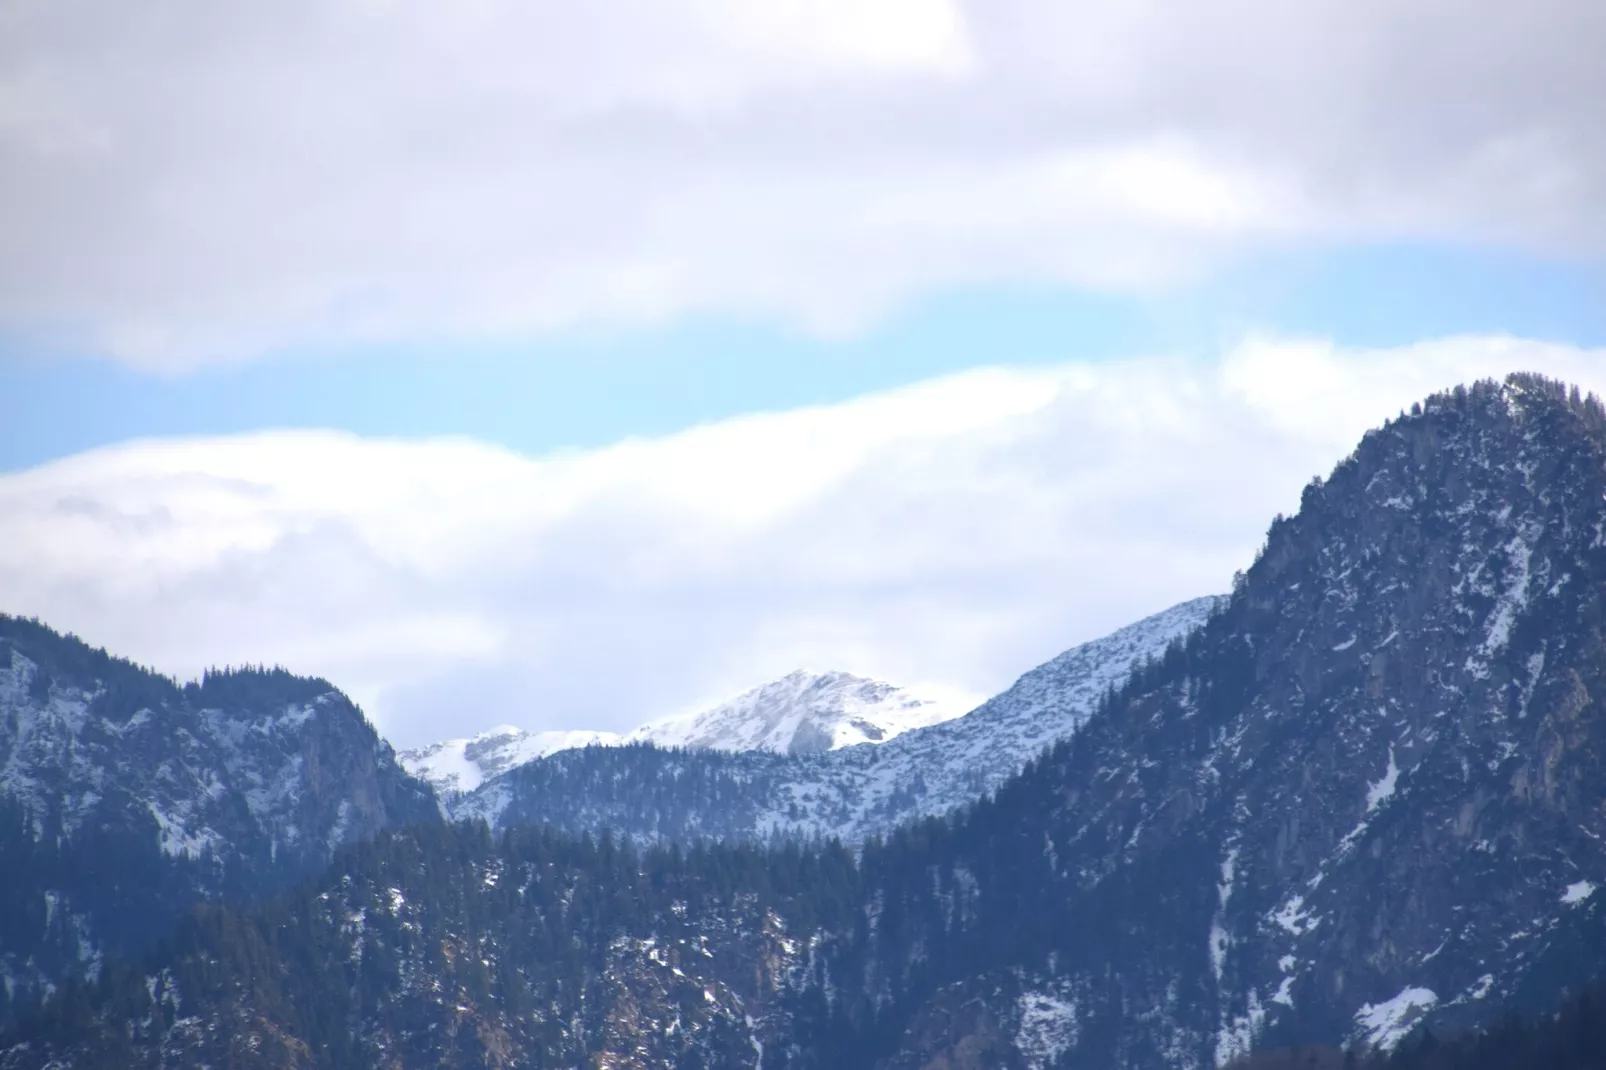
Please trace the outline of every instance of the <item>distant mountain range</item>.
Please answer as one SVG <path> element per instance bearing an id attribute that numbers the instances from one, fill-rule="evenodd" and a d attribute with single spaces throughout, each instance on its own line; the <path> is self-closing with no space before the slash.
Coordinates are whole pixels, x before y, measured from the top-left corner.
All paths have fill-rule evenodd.
<path id="1" fill-rule="evenodd" d="M 1069 651 L 1024 675 L 1011 688 L 960 717 L 953 706 L 912 696 L 891 685 L 842 673 L 795 673 L 700 714 L 659 720 L 620 736 L 591 732 L 529 733 L 511 729 L 400 754 L 402 764 L 435 786 L 447 817 L 484 820 L 495 828 L 535 821 L 578 833 L 607 831 L 643 842 L 690 842 L 703 839 L 754 842 L 793 838 L 857 842 L 887 832 L 904 821 L 951 812 L 996 789 L 1047 746 L 1072 734 L 1106 694 L 1203 622 L 1225 599 L 1209 597 L 1187 602 Z"/>
<path id="2" fill-rule="evenodd" d="M 644 842 L 690 842 L 702 839 L 760 842 L 781 838 L 864 840 L 912 819 L 949 813 L 995 790 L 1049 745 L 1073 734 L 1105 695 L 1202 623 L 1225 600 L 1209 597 L 1192 600 L 1057 656 L 966 715 L 918 728 L 905 716 L 906 729 L 876 745 L 856 745 L 803 754 L 730 748 L 671 751 L 644 745 L 567 750 L 515 766 L 464 795 L 446 799 L 450 817 L 483 819 L 496 828 L 530 822 L 548 822 L 572 832 L 612 832 Z M 895 713 L 910 701 L 890 687 L 836 674 L 832 688 L 806 687 L 803 676 L 790 677 L 681 724 L 718 734 L 665 734 L 670 739 L 765 740 L 769 725 L 843 725 L 843 695 L 886 694 Z M 796 696 L 815 697 L 811 722 L 796 713 Z"/>
<path id="3" fill-rule="evenodd" d="M 561 750 L 495 773 L 447 807 L 488 822 L 440 823 L 433 799 L 337 693 L 281 674 L 231 674 L 180 689 L 30 623 L 6 619 L 0 633 L 0 784 L 0 952 L 18 1021 L 0 1031 L 0 1070 L 550 1066 L 880 1070 L 1205 1070 L 1297 1044 L 1348 1045 L 1352 1063 L 1411 1048 L 1410 1036 L 1489 1027 L 1514 1013 L 1541 1020 L 1606 968 L 1606 407 L 1557 383 L 1521 375 L 1438 394 L 1375 431 L 1281 518 L 1229 597 L 1190 603 L 1051 661 L 970 714 L 883 742 L 801 754 L 625 745 Z M 1504 1027 L 1487 1043 L 1413 1052 L 1401 1067 L 1466 1070 L 1502 1064 L 1500 1052 L 1551 1052 L 1567 1070 L 1586 1065 L 1602 1015 L 1573 999 L 1561 1038 Z M 171 939 L 115 941 L 148 905 Z M 282 858 L 322 872 L 266 899 Z M 1341 1066 L 1340 1054 L 1288 1052 L 1261 1065 Z"/>
<path id="4" fill-rule="evenodd" d="M 0 885 L 0 1019 L 77 977 L 96 977 L 106 957 L 138 954 L 172 929 L 197 902 L 252 902 L 325 868 L 340 849 L 388 828 L 452 817 L 486 820 L 499 828 L 524 821 L 651 842 L 719 837 L 748 841 L 836 836 L 854 840 L 891 831 L 901 819 L 956 809 L 1003 782 L 1047 743 L 1072 732 L 1102 692 L 1204 617 L 1213 602 L 1206 598 L 1066 654 L 1028 675 L 1009 692 L 956 720 L 963 709 L 845 673 L 795 673 L 700 714 L 656 720 L 630 733 L 499 731 L 396 755 L 341 692 L 325 681 L 260 669 L 217 672 L 184 686 L 32 621 L 0 616 L 0 872 L 24 875 Z M 676 776 L 675 767 L 706 765 L 698 775 Z"/>
<path id="5" fill-rule="evenodd" d="M 473 737 L 449 740 L 398 754 L 405 768 L 433 786 L 444 799 L 452 799 L 521 764 L 565 750 L 646 742 L 660 747 L 770 752 L 796 755 L 822 752 L 860 744 L 886 742 L 911 729 L 937 724 L 963 714 L 970 706 L 960 701 L 918 697 L 892 685 L 841 671 L 797 671 L 702 712 L 658 719 L 625 733 L 585 730 L 532 732 L 506 725 Z"/>

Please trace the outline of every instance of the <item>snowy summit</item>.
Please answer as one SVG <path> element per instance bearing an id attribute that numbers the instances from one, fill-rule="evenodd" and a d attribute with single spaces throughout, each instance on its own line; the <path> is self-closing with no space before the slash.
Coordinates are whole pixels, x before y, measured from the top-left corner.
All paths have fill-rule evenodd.
<path id="1" fill-rule="evenodd" d="M 621 739 L 616 733 L 581 730 L 564 730 L 532 732 L 513 726 L 500 726 L 475 736 L 447 740 L 398 753 L 398 760 L 409 773 L 433 786 L 441 796 L 450 797 L 473 791 L 485 781 L 518 765 L 563 750 L 594 745 L 616 745 Z"/>
<path id="2" fill-rule="evenodd" d="M 797 671 L 703 712 L 660 719 L 637 728 L 625 737 L 628 742 L 650 742 L 660 746 L 742 751 L 758 750 L 792 754 L 817 753 L 865 743 L 883 743 L 911 729 L 926 727 L 959 717 L 975 704 L 967 700 L 945 701 L 919 697 L 890 684 L 846 673 Z"/>
<path id="3" fill-rule="evenodd" d="M 844 672 L 799 670 L 704 711 L 658 718 L 624 734 L 589 730 L 528 731 L 512 726 L 499 727 L 473 737 L 448 740 L 398 754 L 402 765 L 413 775 L 433 785 L 444 798 L 472 792 L 484 782 L 523 763 L 575 748 L 644 742 L 666 747 L 801 754 L 818 753 L 861 744 L 887 742 L 907 731 L 953 720 L 975 705 L 968 697 L 944 698 L 920 697 L 894 685 Z"/>

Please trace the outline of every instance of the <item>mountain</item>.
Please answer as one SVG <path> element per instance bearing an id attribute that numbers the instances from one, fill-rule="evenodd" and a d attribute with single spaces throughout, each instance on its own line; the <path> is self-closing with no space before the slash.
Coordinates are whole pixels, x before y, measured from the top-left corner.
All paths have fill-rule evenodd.
<path id="1" fill-rule="evenodd" d="M 452 817 L 483 819 L 494 827 L 541 821 L 575 832 L 612 831 L 645 842 L 710 839 L 760 841 L 778 838 L 864 840 L 912 819 L 951 812 L 994 790 L 1048 745 L 1073 733 L 1105 694 L 1204 621 L 1223 599 L 1197 598 L 1064 653 L 1021 677 L 1011 688 L 963 716 L 920 728 L 911 724 L 929 705 L 902 719 L 907 728 L 878 746 L 848 746 L 824 752 L 670 750 L 642 744 L 569 750 L 522 764 L 446 804 Z M 833 673 L 826 677 L 793 676 L 685 723 L 707 734 L 686 737 L 754 742 L 794 740 L 806 725 L 840 723 L 854 696 L 881 696 L 880 709 L 905 707 L 911 701 L 884 685 Z M 811 723 L 799 712 L 823 707 L 827 713 Z M 660 740 L 678 738 L 666 730 Z"/>
<path id="2" fill-rule="evenodd" d="M 1424 1025 L 1442 1033 L 1490 1022 L 1506 1011 L 1549 1007 L 1606 965 L 1606 653 L 1606 408 L 1541 378 L 1516 376 L 1439 395 L 1367 437 L 1328 479 L 1308 486 L 1297 517 L 1279 519 L 1224 610 L 1133 680 L 1073 737 L 946 832 L 901 837 L 912 858 L 870 898 L 894 928 L 871 927 L 843 943 L 842 964 L 888 979 L 867 997 L 866 1026 L 850 1034 L 866 1065 L 986 1065 L 971 1052 L 1000 1051 L 997 1064 L 1178 1068 L 1220 1065 L 1258 1046 L 1324 1041 L 1389 1049 Z"/>
<path id="3" fill-rule="evenodd" d="M 530 732 L 510 726 L 399 753 L 404 768 L 434 786 L 443 799 L 452 800 L 518 765 L 562 751 L 586 747 L 641 743 L 662 747 L 810 754 L 866 743 L 884 743 L 907 731 L 954 718 L 965 710 L 962 704 L 918 697 L 893 685 L 843 672 L 797 671 L 702 712 L 661 718 L 623 734 L 582 730 Z"/>
<path id="4" fill-rule="evenodd" d="M 1319 1044 L 1397 1051 L 1427 1067 L 1412 1034 L 1488 1027 L 1510 1013 L 1547 1013 L 1600 974 L 1606 955 L 1606 407 L 1541 378 L 1516 376 L 1438 395 L 1367 436 L 1327 479 L 1307 487 L 1297 516 L 1278 519 L 1226 604 L 1104 698 L 1076 731 L 962 813 L 914 822 L 860 849 L 673 845 L 641 852 L 614 839 L 509 825 L 496 839 L 480 824 L 401 830 L 347 850 L 322 878 L 264 906 L 204 910 L 170 947 L 135 968 L 108 965 L 99 987 L 75 989 L 0 1037 L 0 1068 L 459 1066 L 743 1067 L 850 1070 L 1022 1068 L 1184 1070 L 1226 1065 L 1253 1051 Z M 730 774 L 703 786 L 723 792 L 745 767 L 685 764 L 672 775 Z M 727 761 L 798 762 L 785 756 L 684 752 Z M 594 748 L 533 762 L 498 779 L 510 780 Z"/>
<path id="5" fill-rule="evenodd" d="M 794 755 L 815 754 L 866 743 L 885 743 L 910 730 L 937 724 L 963 714 L 967 705 L 917 697 L 893 685 L 843 672 L 797 671 L 699 714 L 668 717 L 642 726 L 624 736 L 626 742 L 646 742 L 662 747 L 698 748 L 731 751 L 766 751 Z"/>
<path id="6" fill-rule="evenodd" d="M 393 824 L 436 819 L 432 794 L 398 767 L 391 750 L 350 702 L 328 684 L 275 670 L 216 671 L 185 687 L 31 621 L 0 615 L 0 873 L 0 997 L 18 1007 L 83 971 L 93 974 L 106 954 L 136 952 L 164 934 L 197 899 L 261 896 L 326 867 L 338 848 Z"/>
<path id="7" fill-rule="evenodd" d="M 594 746 L 611 746 L 621 742 L 616 733 L 581 730 L 563 730 L 532 732 L 513 726 L 500 726 L 475 736 L 446 740 L 423 747 L 397 752 L 398 761 L 410 774 L 431 785 L 442 800 L 450 800 L 477 789 L 482 783 L 526 762 L 545 757 L 559 751 Z"/>

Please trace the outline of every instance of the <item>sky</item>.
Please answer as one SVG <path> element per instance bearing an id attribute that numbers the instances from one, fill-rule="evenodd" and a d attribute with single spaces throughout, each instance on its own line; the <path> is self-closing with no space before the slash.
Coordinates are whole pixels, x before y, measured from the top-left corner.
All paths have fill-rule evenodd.
<path id="1" fill-rule="evenodd" d="M 1606 393 L 1606 7 L 1586 0 L 1490 3 L 1216 0 L 1190 4 L 929 0 L 542 3 L 292 0 L 269 9 L 173 0 L 139 11 L 103 0 L 17 0 L 0 8 L 0 604 L 182 678 L 215 664 L 275 663 L 332 680 L 403 747 L 499 725 L 616 729 L 703 705 L 802 666 L 854 670 L 934 692 L 983 697 L 1054 653 L 1183 599 L 1223 590 L 1310 477 L 1331 470 L 1364 432 L 1430 392 L 1476 377 L 1538 369 Z"/>

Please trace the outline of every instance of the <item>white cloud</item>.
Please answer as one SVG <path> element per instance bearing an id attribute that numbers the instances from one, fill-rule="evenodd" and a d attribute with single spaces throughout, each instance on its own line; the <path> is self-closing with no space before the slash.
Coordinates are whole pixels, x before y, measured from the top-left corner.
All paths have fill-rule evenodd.
<path id="1" fill-rule="evenodd" d="M 442 340 L 579 322 L 654 321 L 689 313 L 773 316 L 822 330 L 853 328 L 897 300 L 936 287 L 1021 281 L 1152 289 L 1273 243 L 1403 239 L 1509 243 L 1562 252 L 1602 253 L 1606 7 L 1589 0 L 1469 6 L 1433 0 L 1067 4 L 1024 0 L 824 0 L 752 4 L 717 0 L 598 0 L 583 4 L 489 0 L 446 6 L 403 0 L 293 0 L 271 5 L 165 4 L 159 13 L 103 0 L 20 0 L 0 17 L 0 329 L 169 371 L 272 351 L 389 338 Z"/>
<path id="2" fill-rule="evenodd" d="M 1221 590 L 1252 555 L 1273 512 L 1294 510 L 1302 485 L 1346 454 L 1364 431 L 1437 388 L 1520 369 L 1540 370 L 1606 392 L 1606 353 L 1500 338 L 1463 338 L 1383 351 L 1342 351 L 1318 342 L 1260 337 L 1212 361 L 1148 359 L 1037 370 L 980 370 L 834 406 L 729 420 L 658 439 L 535 458 L 471 441 L 366 440 L 342 433 L 291 432 L 130 443 L 0 477 L 0 606 L 73 629 L 114 650 L 183 675 L 213 663 L 274 662 L 327 676 L 362 700 L 397 741 L 409 744 L 508 722 L 539 728 L 618 728 L 711 700 L 809 663 L 983 694 L 1061 649 L 1187 597 Z"/>

